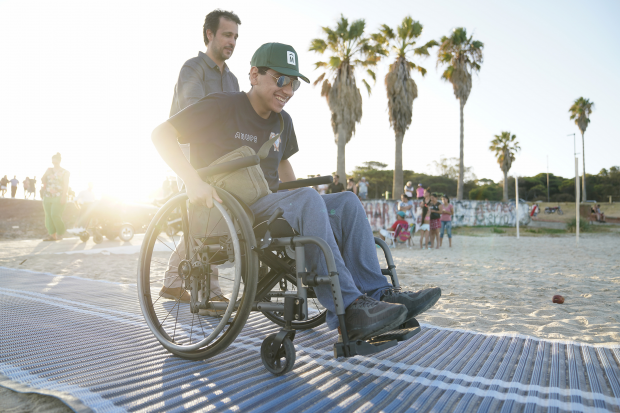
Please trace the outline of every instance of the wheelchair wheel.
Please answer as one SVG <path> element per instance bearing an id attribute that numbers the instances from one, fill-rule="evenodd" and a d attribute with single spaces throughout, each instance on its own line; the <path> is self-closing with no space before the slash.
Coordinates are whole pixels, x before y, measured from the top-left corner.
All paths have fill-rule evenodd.
<path id="1" fill-rule="evenodd" d="M 99 230 L 97 229 L 95 229 L 93 235 L 93 241 L 97 244 L 101 244 L 99 243 L 103 242 L 103 236 Z"/>
<path id="2" fill-rule="evenodd" d="M 326 315 L 326 309 L 320 304 L 312 287 L 308 288 L 308 319 L 301 321 L 293 321 L 292 324 L 293 328 L 297 330 L 302 330 L 314 328 L 325 323 Z M 275 291 L 279 290 L 294 291 L 297 289 L 297 282 L 296 278 L 289 274 L 285 274 L 279 285 L 275 287 Z M 263 311 L 263 313 L 267 318 L 281 327 L 285 327 L 285 321 L 282 313 L 278 312 Z M 270 297 L 271 302 L 279 303 L 283 303 L 285 299 L 278 297 Z"/>
<path id="3" fill-rule="evenodd" d="M 140 253 L 138 272 L 138 291 L 142 312 L 149 327 L 160 343 L 170 352 L 181 357 L 192 359 L 203 359 L 211 357 L 226 349 L 235 339 L 244 326 L 251 310 L 256 292 L 258 273 L 258 256 L 251 251 L 256 245 L 251 223 L 239 203 L 226 191 L 218 189 L 218 194 L 223 201 L 212 208 L 188 206 L 186 193 L 180 194 L 166 202 L 153 218 L 145 234 Z M 178 217 L 180 210 L 182 221 L 182 236 L 169 236 L 161 231 L 173 214 Z M 216 289 L 209 274 L 217 269 L 220 291 Z M 221 306 L 213 309 L 212 304 Z"/>
<path id="4" fill-rule="evenodd" d="M 292 370 L 294 366 L 296 355 L 295 348 L 291 340 L 287 337 L 285 337 L 280 348 L 278 349 L 274 348 L 273 342 L 276 337 L 276 334 L 270 334 L 263 342 L 261 346 L 261 360 L 268 371 L 277 376 L 282 375 Z"/>

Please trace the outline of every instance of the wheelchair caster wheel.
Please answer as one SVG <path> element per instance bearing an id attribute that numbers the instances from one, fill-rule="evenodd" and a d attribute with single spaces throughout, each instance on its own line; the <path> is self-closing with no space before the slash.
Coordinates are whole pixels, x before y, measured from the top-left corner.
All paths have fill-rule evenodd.
<path id="1" fill-rule="evenodd" d="M 101 244 L 99 243 L 103 242 L 103 236 L 99 231 L 95 231 L 93 235 L 93 241 L 97 244 Z"/>
<path id="2" fill-rule="evenodd" d="M 294 365 L 296 357 L 295 348 L 291 340 L 287 337 L 285 337 L 280 348 L 274 348 L 273 344 L 276 334 L 271 334 L 263 342 L 261 346 L 261 359 L 266 369 L 273 374 L 279 376 L 291 371 Z"/>

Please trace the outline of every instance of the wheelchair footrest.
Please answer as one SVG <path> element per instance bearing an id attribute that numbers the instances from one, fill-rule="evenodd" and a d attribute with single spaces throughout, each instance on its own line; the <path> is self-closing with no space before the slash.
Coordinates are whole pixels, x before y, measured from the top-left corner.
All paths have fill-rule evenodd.
<path id="1" fill-rule="evenodd" d="M 372 342 L 370 343 L 381 342 L 391 340 L 404 341 L 409 339 L 420 332 L 421 330 L 419 326 L 414 326 L 416 327 L 403 328 L 396 330 L 389 331 L 378 336 L 372 338 L 367 341 Z"/>
<path id="2" fill-rule="evenodd" d="M 368 355 L 383 351 L 389 348 L 396 346 L 398 342 L 395 340 L 381 341 L 371 342 L 359 340 L 348 343 L 347 347 L 341 342 L 334 343 L 334 357 L 350 357 L 358 355 Z"/>

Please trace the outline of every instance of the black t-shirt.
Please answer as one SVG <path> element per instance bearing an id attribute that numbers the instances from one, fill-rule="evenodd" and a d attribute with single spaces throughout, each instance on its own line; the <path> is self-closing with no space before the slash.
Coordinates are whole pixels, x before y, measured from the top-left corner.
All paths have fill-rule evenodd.
<path id="1" fill-rule="evenodd" d="M 329 185 L 327 193 L 337 193 L 342 192 L 344 191 L 344 187 L 343 183 L 339 182 L 338 184 L 332 183 Z"/>
<path id="2" fill-rule="evenodd" d="M 427 205 L 431 212 L 430 219 L 432 220 L 441 218 L 441 216 L 439 212 L 439 207 L 442 203 L 438 202 L 434 204 L 430 201 Z"/>
<path id="3" fill-rule="evenodd" d="M 192 105 L 187 107 L 168 120 L 179 133 L 178 142 L 190 144 L 190 163 L 197 169 L 205 167 L 222 156 L 242 146 L 248 146 L 258 152 L 262 144 L 280 131 L 279 115 L 272 112 L 268 119 L 261 118 L 254 110 L 245 92 L 223 92 L 211 94 Z M 281 161 L 287 159 L 299 150 L 291 117 L 284 110 L 281 113 L 284 120 L 284 129 L 279 139 L 272 147 L 267 157 L 260 164 L 270 189 L 275 190 L 279 182 L 278 167 Z"/>

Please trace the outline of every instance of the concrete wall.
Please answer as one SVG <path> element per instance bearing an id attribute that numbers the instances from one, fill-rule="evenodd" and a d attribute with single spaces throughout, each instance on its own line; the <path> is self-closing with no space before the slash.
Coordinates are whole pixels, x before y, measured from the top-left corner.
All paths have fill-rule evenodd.
<path id="1" fill-rule="evenodd" d="M 496 225 L 507 226 L 516 226 L 516 210 L 514 202 L 508 203 L 485 201 L 475 201 L 465 200 L 463 201 L 451 201 L 455 208 L 455 212 L 453 218 L 453 226 L 492 226 Z M 371 200 L 367 201 L 361 201 L 366 212 L 370 224 L 374 231 L 391 226 L 396 220 L 398 208 L 398 202 L 391 200 Z M 519 219 L 520 225 L 527 225 L 530 221 L 528 205 L 522 201 L 519 205 Z M 413 200 L 414 208 L 419 216 L 417 220 L 421 220 L 421 201 Z"/>

